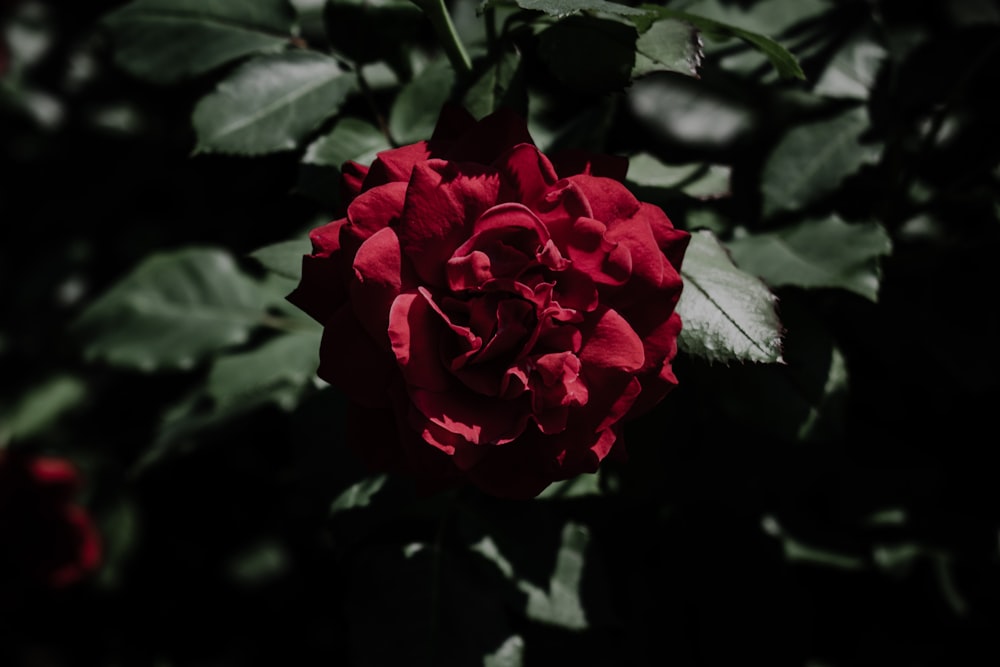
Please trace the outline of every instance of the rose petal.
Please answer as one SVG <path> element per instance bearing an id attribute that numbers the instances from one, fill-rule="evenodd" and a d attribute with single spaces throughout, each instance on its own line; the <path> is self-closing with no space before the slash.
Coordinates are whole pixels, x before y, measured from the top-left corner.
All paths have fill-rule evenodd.
<path id="1" fill-rule="evenodd" d="M 515 146 L 493 163 L 500 175 L 499 201 L 521 203 L 534 209 L 558 179 L 555 170 L 545 155 L 529 142 Z"/>
<path id="2" fill-rule="evenodd" d="M 579 356 L 585 368 L 604 369 L 611 369 L 624 374 L 631 374 L 641 369 L 644 362 L 644 351 L 642 342 L 625 319 L 614 310 L 605 308 L 598 310 L 595 318 L 589 318 L 581 327 L 583 341 Z"/>
<path id="3" fill-rule="evenodd" d="M 416 143 L 380 152 L 377 155 L 364 179 L 362 190 L 368 190 L 392 182 L 407 182 L 410 178 L 414 166 L 427 160 L 431 154 L 427 141 L 421 141 Z"/>
<path id="4" fill-rule="evenodd" d="M 498 181 L 496 173 L 489 168 L 469 163 L 461 164 L 439 160 L 430 160 L 415 167 L 407 189 L 398 232 L 404 254 L 410 258 L 418 276 L 429 285 L 446 286 L 445 268 L 447 261 L 468 236 L 469 230 L 480 215 L 496 203 Z"/>
<path id="5" fill-rule="evenodd" d="M 575 186 L 588 202 L 592 212 L 590 216 L 604 223 L 611 230 L 615 222 L 631 219 L 638 211 L 640 206 L 638 201 L 621 182 L 606 178 L 587 175 L 577 175 L 566 179 Z"/>
<path id="6" fill-rule="evenodd" d="M 355 402 L 365 406 L 374 407 L 387 404 L 386 385 L 395 372 L 392 354 L 379 347 L 359 322 L 350 304 L 344 304 L 326 323 L 321 341 L 318 376 L 341 390 Z"/>
<path id="7" fill-rule="evenodd" d="M 481 445 L 501 445 L 511 442 L 522 433 L 527 422 L 527 411 L 521 401 L 508 401 L 482 396 L 465 391 L 436 393 L 410 386 L 409 394 L 414 405 L 430 422 L 471 443 Z"/>
<path id="8" fill-rule="evenodd" d="M 406 184 L 397 182 L 384 185 L 364 192 L 352 201 L 347 210 L 348 223 L 341 229 L 339 241 L 342 249 L 352 260 L 360 245 L 368 238 L 382 229 L 396 225 L 402 212 L 406 194 Z"/>
<path id="9" fill-rule="evenodd" d="M 525 119 L 508 108 L 503 107 L 483 118 L 463 134 L 460 140 L 454 142 L 448 156 L 450 160 L 473 162 L 486 165 L 491 164 L 507 151 L 520 144 L 533 144 Z"/>
<path id="10" fill-rule="evenodd" d="M 660 207 L 641 201 L 639 211 L 635 217 L 646 221 L 650 228 L 659 247 L 676 271 L 680 271 L 683 257 L 690 240 L 690 233 L 675 228 L 672 223 Z"/>
<path id="11" fill-rule="evenodd" d="M 355 278 L 350 285 L 351 303 L 360 322 L 376 344 L 388 350 L 390 346 L 388 335 L 389 315 L 392 304 L 401 291 L 403 266 L 399 242 L 394 230 L 385 228 L 368 238 L 358 250 L 353 265 Z"/>
<path id="12" fill-rule="evenodd" d="M 341 168 L 341 195 L 344 201 L 349 203 L 354 198 L 361 192 L 364 181 L 369 171 L 369 167 L 354 161 L 348 161 L 343 164 Z"/>
<path id="13" fill-rule="evenodd" d="M 440 351 L 440 339 L 444 325 L 425 297 L 414 293 L 405 293 L 398 296 L 391 306 L 388 330 L 391 346 L 399 368 L 406 383 L 411 386 L 439 392 L 447 391 L 454 386 L 453 379 L 443 366 Z"/>
<path id="14" fill-rule="evenodd" d="M 302 273 L 299 284 L 286 298 L 290 302 L 321 323 L 325 322 L 345 300 L 347 295 L 346 285 L 348 276 L 340 252 L 340 229 L 348 221 L 344 218 L 312 230 L 310 237 L 313 247 L 313 254 L 304 256 L 302 262 Z"/>

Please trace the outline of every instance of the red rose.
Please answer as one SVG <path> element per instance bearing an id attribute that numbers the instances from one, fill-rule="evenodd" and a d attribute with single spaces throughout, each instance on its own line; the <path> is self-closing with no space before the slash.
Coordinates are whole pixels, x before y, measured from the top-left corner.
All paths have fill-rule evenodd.
<path id="1" fill-rule="evenodd" d="M 350 398 L 350 438 L 364 459 L 377 469 L 405 472 L 428 484 L 468 480 L 494 496 L 532 498 L 551 482 L 594 470 L 612 450 L 621 451 L 622 422 L 657 403 L 677 382 L 671 368 L 681 323 L 674 309 L 683 286 L 678 272 L 690 235 L 674 227 L 660 208 L 638 201 L 622 184 L 628 164 L 624 158 L 573 153 L 547 158 L 533 144 L 523 119 L 502 110 L 477 122 L 462 109 L 445 109 L 430 140 L 380 153 L 369 169 L 353 162 L 344 166 L 344 186 L 349 198 L 346 216 L 312 231 L 313 254 L 304 257 L 301 283 L 288 299 L 324 325 L 319 374 Z"/>
<path id="2" fill-rule="evenodd" d="M 80 478 L 71 464 L 62 458 L 32 457 L 8 451 L 0 451 L 0 573 L 0 588 L 39 585 L 56 588 L 72 584 L 97 568 L 101 555 L 101 545 L 97 531 L 88 513 L 72 501 L 80 489 Z"/>

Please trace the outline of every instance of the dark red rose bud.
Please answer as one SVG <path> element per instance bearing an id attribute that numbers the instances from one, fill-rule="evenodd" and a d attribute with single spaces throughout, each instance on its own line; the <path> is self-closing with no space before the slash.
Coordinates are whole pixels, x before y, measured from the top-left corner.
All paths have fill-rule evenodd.
<path id="1" fill-rule="evenodd" d="M 523 118 L 503 109 L 477 122 L 461 108 L 446 108 L 431 139 L 380 153 L 369 169 L 351 163 L 345 169 L 346 216 L 312 231 L 313 253 L 304 258 L 301 283 L 288 299 L 324 325 L 319 376 L 344 391 L 353 404 L 350 441 L 373 467 L 410 474 L 428 488 L 467 481 L 492 494 L 512 498 L 532 498 L 552 482 L 595 470 L 614 449 L 621 456 L 623 422 L 656 404 L 677 382 L 672 370 L 681 323 L 675 309 L 682 287 L 679 269 L 690 235 L 675 228 L 660 208 L 637 200 L 623 184 L 627 160 L 576 151 L 549 158 L 534 147 Z"/>
<path id="2" fill-rule="evenodd" d="M 97 568 L 101 559 L 101 542 L 95 526 L 87 511 L 73 502 L 81 487 L 81 480 L 75 468 L 63 458 L 37 457 L 0 450 L 0 566 L 0 588 L 34 586 L 57 588 L 75 583 Z"/>

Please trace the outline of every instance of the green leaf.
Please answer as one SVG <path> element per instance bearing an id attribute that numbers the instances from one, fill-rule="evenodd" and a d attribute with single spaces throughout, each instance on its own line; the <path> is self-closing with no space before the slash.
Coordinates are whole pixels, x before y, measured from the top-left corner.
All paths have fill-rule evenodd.
<path id="1" fill-rule="evenodd" d="M 515 583 L 517 587 L 527 598 L 525 612 L 528 618 L 540 622 L 574 630 L 586 629 L 589 624 L 580 598 L 580 586 L 584 569 L 585 551 L 590 541 L 590 533 L 586 526 L 568 521 L 563 527 L 554 567 L 546 590 L 527 579 L 518 576 L 513 565 L 500 550 L 496 542 L 488 535 L 471 546 L 471 550 L 493 563 L 505 578 Z"/>
<path id="2" fill-rule="evenodd" d="M 697 199 L 705 200 L 723 197 L 730 195 L 731 168 L 725 165 L 701 164 L 667 165 L 654 156 L 647 153 L 639 153 L 629 158 L 627 180 L 641 187 L 677 190 Z"/>
<path id="3" fill-rule="evenodd" d="M 64 415 L 78 407 L 88 398 L 87 385 L 76 376 L 62 374 L 50 378 L 26 390 L 11 410 L 0 410 L 0 448 L 9 439 L 19 440 L 28 439 L 43 433 Z"/>
<path id="4" fill-rule="evenodd" d="M 479 119 L 495 111 L 507 101 L 513 83 L 519 72 L 521 61 L 520 51 L 514 50 L 502 50 L 497 57 L 489 61 L 486 68 L 469 89 L 463 99 L 463 105 L 473 116 Z"/>
<path id="5" fill-rule="evenodd" d="M 520 635 L 512 635 L 494 652 L 485 656 L 483 660 L 483 667 L 522 667 L 525 647 L 525 643 L 523 639 Z"/>
<path id="6" fill-rule="evenodd" d="M 311 243 L 307 238 L 284 241 L 269 245 L 252 252 L 250 256 L 260 262 L 266 269 L 283 277 L 296 281 L 300 279 L 303 256 L 311 252 Z"/>
<path id="7" fill-rule="evenodd" d="M 635 50 L 638 35 L 635 27 L 618 21 L 584 16 L 573 16 L 556 23 L 542 32 L 539 37 L 538 54 L 555 78 L 571 88 L 588 93 L 606 93 L 619 91 L 629 84 L 636 58 Z"/>
<path id="8" fill-rule="evenodd" d="M 330 508 L 330 515 L 335 514 L 356 508 L 368 507 L 374 498 L 386 483 L 387 475 L 379 474 L 360 481 L 350 486 L 335 498 Z"/>
<path id="9" fill-rule="evenodd" d="M 321 331 L 317 329 L 290 332 L 282 334 L 249 351 L 223 356 L 216 359 L 207 377 L 207 392 L 220 408 L 227 409 L 247 400 L 259 405 L 262 396 L 288 411 L 295 408 L 303 391 L 312 385 L 318 367 Z"/>
<path id="10" fill-rule="evenodd" d="M 866 34 L 854 34 L 836 53 L 816 83 L 814 92 L 828 97 L 847 98 L 867 100 L 874 85 L 879 71 L 888 54 L 887 50 Z"/>
<path id="11" fill-rule="evenodd" d="M 760 280 L 734 266 L 725 250 L 711 232 L 701 231 L 692 234 L 681 272 L 685 283 L 683 292 L 677 308 L 683 323 L 679 344 L 686 352 L 700 356 L 714 362 L 746 361 L 770 363 L 781 362 L 781 326 L 775 310 L 776 298 Z"/>
<path id="12" fill-rule="evenodd" d="M 594 12 L 610 14 L 621 16 L 642 16 L 650 13 L 645 10 L 605 0 L 514 0 L 514 4 L 523 9 L 543 12 L 552 16 L 560 18 L 583 12 Z M 496 5 L 505 4 L 499 0 L 485 0 L 480 7 L 480 11 Z"/>
<path id="13" fill-rule="evenodd" d="M 600 480 L 600 472 L 593 474 L 582 474 L 570 479 L 552 483 L 537 496 L 538 499 L 563 500 L 597 496 L 602 495 Z"/>
<path id="14" fill-rule="evenodd" d="M 245 342 L 250 332 L 262 319 L 262 298 L 257 284 L 240 270 L 230 254 L 220 249 L 192 248 L 151 256 L 88 307 L 74 325 L 87 342 L 85 352 L 88 359 L 101 359 L 114 365 L 150 372 L 159 369 L 188 369 L 212 353 Z"/>
<path id="15" fill-rule="evenodd" d="M 279 51 L 292 42 L 295 15 L 287 0 L 135 0 L 107 15 L 102 21 L 110 31 L 114 46 L 114 57 L 117 64 L 134 75 L 156 82 L 169 83 L 188 77 L 199 75 L 230 61 L 255 53 Z"/>
<path id="16" fill-rule="evenodd" d="M 198 138 L 196 151 L 251 155 L 295 149 L 302 139 L 328 118 L 335 115 L 347 97 L 356 89 L 356 76 L 342 69 L 334 58 L 310 51 L 295 51 L 276 55 L 258 57 L 242 65 L 217 87 L 215 91 L 200 100 L 194 111 L 193 122 Z"/>
<path id="17" fill-rule="evenodd" d="M 864 107 L 855 107 L 829 119 L 797 126 L 787 132 L 774 148 L 766 160 L 762 172 L 763 216 L 768 217 L 779 211 L 798 209 L 813 203 L 836 190 L 846 177 L 858 171 L 862 166 L 875 162 L 880 154 L 880 146 L 861 143 L 861 137 L 870 124 L 867 112 Z"/>
<path id="18" fill-rule="evenodd" d="M 886 231 L 877 223 L 848 223 L 835 216 L 820 220 L 809 220 L 779 231 L 746 236 L 725 243 L 737 265 L 743 269 L 760 277 L 771 287 L 790 285 L 806 288 L 842 288 L 858 294 L 872 301 L 877 301 L 880 277 L 880 257 L 891 252 L 891 241 Z"/>
<path id="19" fill-rule="evenodd" d="M 389 142 L 380 130 L 369 122 L 353 117 L 342 117 L 330 132 L 316 140 L 308 146 L 302 161 L 307 164 L 340 168 L 348 161 L 352 161 L 369 166 L 378 152 L 391 148 Z"/>
<path id="20" fill-rule="evenodd" d="M 643 5 L 642 9 L 656 14 L 663 19 L 677 19 L 688 22 L 700 31 L 714 39 L 737 38 L 751 45 L 765 55 L 782 78 L 790 79 L 795 78 L 804 80 L 805 76 L 797 60 L 788 50 L 767 36 L 701 16 L 682 11 L 674 10 L 654 5 Z"/>
<path id="21" fill-rule="evenodd" d="M 635 62 L 631 75 L 633 79 L 655 72 L 667 71 L 696 77 L 704 55 L 701 40 L 696 29 L 690 23 L 669 19 L 652 22 L 646 31 L 641 31 L 636 44 Z"/>
<path id="22" fill-rule="evenodd" d="M 407 144 L 429 139 L 436 125 L 441 109 L 449 98 L 455 82 L 454 71 L 447 59 L 441 58 L 431 62 L 413 79 L 405 85 L 396 98 L 391 109 L 388 122 L 391 136 L 398 144 Z"/>
<path id="23" fill-rule="evenodd" d="M 849 375 L 845 357 L 836 345 L 828 325 L 803 305 L 809 302 L 803 295 L 791 294 L 782 301 L 782 322 L 787 330 L 782 342 L 782 354 L 787 364 L 754 364 L 714 369 L 702 376 L 713 383 L 704 390 L 715 404 L 710 408 L 713 414 L 740 426 L 744 430 L 777 442 L 828 443 L 841 441 L 845 437 Z"/>

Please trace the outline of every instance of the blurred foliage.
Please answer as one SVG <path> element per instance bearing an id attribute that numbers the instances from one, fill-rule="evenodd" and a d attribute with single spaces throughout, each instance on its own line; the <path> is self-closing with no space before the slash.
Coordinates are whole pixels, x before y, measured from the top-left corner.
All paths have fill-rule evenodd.
<path id="1" fill-rule="evenodd" d="M 423 11 L 408 2 L 107 0 L 57 3 L 2 1 L 0 105 L 0 278 L 9 288 L 0 326 L 0 446 L 69 456 L 86 474 L 86 502 L 105 536 L 105 565 L 98 577 L 73 588 L 0 601 L 0 664 L 8 665 L 551 665 L 925 665 L 992 664 L 1000 660 L 995 636 L 1000 618 L 1000 488 L 992 478 L 990 435 L 1000 372 L 992 347 L 1000 337 L 995 260 L 1000 235 L 999 6 L 989 0 L 679 0 L 659 6 L 581 0 L 455 1 L 448 6 L 471 57 L 469 72 L 455 72 Z M 318 327 L 283 301 L 297 275 L 306 231 L 340 212 L 339 167 L 347 159 L 369 162 L 379 149 L 425 138 L 449 98 L 482 116 L 502 104 L 520 109 L 542 149 L 576 147 L 632 156 L 628 185 L 698 239 L 686 267 L 685 330 L 676 391 L 626 430 L 629 461 L 607 463 L 599 474 L 554 485 L 531 503 L 502 502 L 467 489 L 426 498 L 401 479 L 369 476 L 343 445 L 344 401 L 314 377 Z"/>

